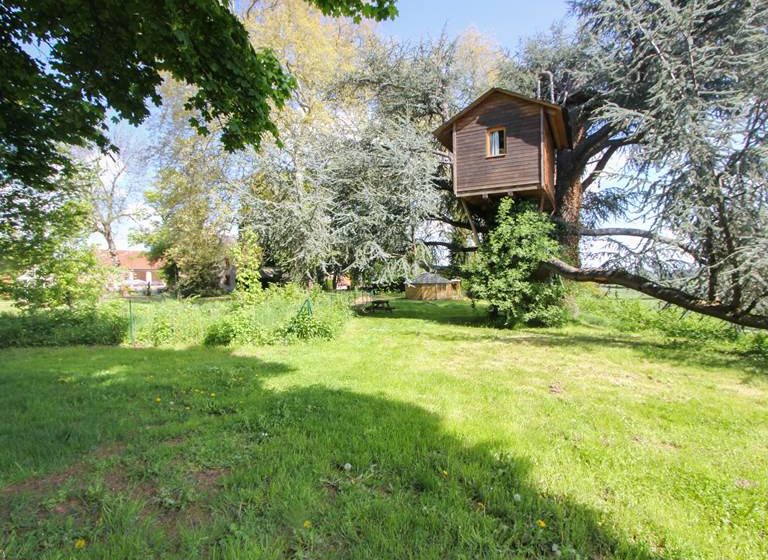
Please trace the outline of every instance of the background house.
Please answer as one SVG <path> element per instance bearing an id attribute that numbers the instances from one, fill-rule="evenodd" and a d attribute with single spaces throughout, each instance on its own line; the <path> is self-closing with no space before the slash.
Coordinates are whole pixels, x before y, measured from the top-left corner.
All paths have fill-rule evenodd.
<path id="1" fill-rule="evenodd" d="M 117 257 L 123 272 L 120 285 L 114 287 L 118 289 L 124 287 L 133 290 L 146 290 L 148 283 L 152 291 L 161 290 L 167 286 L 161 276 L 162 261 L 151 262 L 144 251 L 136 250 L 117 250 Z M 99 252 L 99 259 L 105 266 L 114 266 L 109 252 L 105 250 Z"/>

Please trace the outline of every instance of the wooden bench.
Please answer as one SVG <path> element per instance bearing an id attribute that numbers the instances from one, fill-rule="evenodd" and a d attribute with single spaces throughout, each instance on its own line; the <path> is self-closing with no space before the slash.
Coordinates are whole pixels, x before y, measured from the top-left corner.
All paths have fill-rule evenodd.
<path id="1" fill-rule="evenodd" d="M 390 304 L 389 300 L 385 299 L 373 299 L 364 309 L 369 312 L 373 312 L 377 310 L 388 311 L 393 311 L 394 309 Z"/>

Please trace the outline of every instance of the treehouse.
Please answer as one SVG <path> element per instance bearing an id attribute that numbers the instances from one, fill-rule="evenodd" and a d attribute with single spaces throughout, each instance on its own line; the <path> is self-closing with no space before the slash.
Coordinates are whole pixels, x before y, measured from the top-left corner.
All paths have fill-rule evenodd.
<path id="1" fill-rule="evenodd" d="M 559 105 L 528 97 L 499 88 L 492 88 L 433 132 L 434 136 L 453 154 L 453 189 L 456 196 L 468 203 L 480 203 L 492 196 L 512 195 L 535 199 L 542 209 L 553 210 L 555 203 L 555 174 L 556 150 L 571 147 L 565 109 Z"/>

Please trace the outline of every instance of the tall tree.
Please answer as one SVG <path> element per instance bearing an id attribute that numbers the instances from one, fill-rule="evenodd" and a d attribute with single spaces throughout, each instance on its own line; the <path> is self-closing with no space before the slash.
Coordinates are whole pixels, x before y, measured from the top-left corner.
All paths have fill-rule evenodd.
<path id="1" fill-rule="evenodd" d="M 109 0 L 96 4 L 82 0 L 61 3 L 53 0 L 12 0 L 0 6 L 0 180 L 13 179 L 31 185 L 48 184 L 60 165 L 67 165 L 70 159 L 56 148 L 59 143 L 79 145 L 94 143 L 105 149 L 110 144 L 102 125 L 109 109 L 135 126 L 149 116 L 148 99 L 157 106 L 162 101 L 156 90 L 165 71 L 180 81 L 195 85 L 185 103 L 196 110 L 191 122 L 199 133 L 206 133 L 211 122 L 222 122 L 221 142 L 228 150 L 259 144 L 265 132 L 277 133 L 270 119 L 270 104 L 280 107 L 290 95 L 293 82 L 270 50 L 254 50 L 242 25 L 225 2 L 214 0 L 125 1 Z M 381 19 L 395 16 L 394 0 L 309 0 L 327 14 Z"/>
<path id="2" fill-rule="evenodd" d="M 140 0 L 91 2 L 84 0 L 11 0 L 0 3 L 0 218 L 14 221 L 13 229 L 45 227 L 45 215 L 30 201 L 62 186 L 62 178 L 75 171 L 68 145 L 115 151 L 107 135 L 106 119 L 125 120 L 136 126 L 148 118 L 151 105 L 160 105 L 162 98 L 157 89 L 166 74 L 189 86 L 185 100 L 191 127 L 199 134 L 207 134 L 215 125 L 220 143 L 228 151 L 259 145 L 265 134 L 276 135 L 277 130 L 271 119 L 272 109 L 282 107 L 290 95 L 295 82 L 269 49 L 254 49 L 242 24 L 223 0 Z M 396 16 L 394 0 L 306 0 L 328 15 L 382 19 Z M 4 227 L 0 231 L 0 249 L 5 249 L 16 237 Z"/>
<path id="3" fill-rule="evenodd" d="M 604 2 L 589 1 L 575 2 L 584 43 L 580 48 L 582 64 L 561 74 L 561 80 L 572 80 L 565 103 L 570 112 L 575 141 L 574 150 L 559 153 L 557 195 L 565 231 L 577 236 L 611 236 L 617 250 L 598 269 L 584 269 L 553 258 L 546 267 L 572 279 L 621 284 L 688 309 L 749 326 L 768 328 L 767 263 L 764 258 L 767 190 L 766 182 L 768 105 L 766 98 L 768 61 L 762 55 L 768 48 L 768 11 L 762 3 L 748 1 L 670 2 L 612 0 Z M 598 182 L 610 159 L 621 150 L 626 159 L 624 179 L 625 210 L 649 226 L 645 229 L 583 227 L 578 218 L 589 187 Z M 630 237 L 640 242 L 621 242 Z"/>
<path id="4" fill-rule="evenodd" d="M 220 129 L 213 125 L 208 136 L 200 136 L 188 125 L 189 111 L 183 106 L 188 87 L 170 80 L 161 87 L 164 101 L 163 109 L 152 122 L 152 131 L 157 143 L 150 163 L 158 169 L 153 185 L 145 193 L 145 199 L 150 210 L 149 223 L 138 238 L 150 247 L 149 253 L 152 258 L 163 262 L 164 273 L 171 287 L 184 296 L 215 293 L 220 290 L 222 281 L 230 266 L 230 253 L 234 230 L 236 203 L 234 199 L 243 175 L 239 164 L 241 153 L 227 153 L 220 140 Z"/>
<path id="5" fill-rule="evenodd" d="M 673 2 L 609 0 L 574 2 L 579 28 L 573 36 L 559 28 L 528 43 L 517 56 L 500 61 L 497 84 L 534 96 L 541 77 L 552 75 L 553 88 L 543 78 L 541 95 L 554 95 L 568 110 L 574 146 L 558 154 L 556 194 L 557 213 L 568 262 L 552 258 L 546 267 L 574 279 L 621 284 L 683 307 L 744 325 L 768 327 L 764 266 L 761 251 L 765 244 L 765 207 L 766 59 L 760 54 L 766 51 L 768 10 L 761 3 L 750 1 Z M 372 89 L 378 108 L 421 122 L 446 118 L 457 109 L 455 47 L 449 42 L 426 58 L 424 48 L 390 47 L 383 56 L 375 56 L 353 83 Z M 584 238 L 607 238 L 615 249 L 597 270 L 580 268 L 579 241 Z M 448 197 L 439 219 L 458 227 L 469 227 Z M 494 205 L 485 210 L 471 209 L 481 235 L 493 226 Z M 608 219 L 639 220 L 646 228 L 600 228 L 599 223 Z M 604 182 L 618 154 L 624 159 L 623 182 Z M 450 179 L 447 164 L 435 185 L 448 191 Z"/>
<path id="6" fill-rule="evenodd" d="M 143 192 L 143 171 L 148 159 L 148 154 L 136 131 L 121 127 L 113 129 L 110 135 L 110 142 L 119 147 L 119 152 L 104 154 L 98 151 L 91 151 L 81 154 L 80 158 L 84 160 L 89 171 L 89 183 L 88 196 L 92 210 L 91 226 L 94 232 L 103 237 L 113 266 L 121 266 L 117 245 L 118 228 L 131 221 L 137 224 L 146 213 L 141 203 L 141 196 Z"/>

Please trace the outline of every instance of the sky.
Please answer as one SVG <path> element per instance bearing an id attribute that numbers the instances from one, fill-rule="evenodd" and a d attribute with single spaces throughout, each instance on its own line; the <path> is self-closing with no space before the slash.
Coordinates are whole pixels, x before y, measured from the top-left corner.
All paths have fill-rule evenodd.
<path id="1" fill-rule="evenodd" d="M 547 31 L 553 22 L 563 19 L 569 13 L 566 0 L 538 0 L 534 1 L 496 0 L 477 1 L 465 0 L 398 0 L 397 5 L 400 14 L 395 20 L 380 23 L 379 28 L 382 33 L 403 39 L 414 40 L 424 36 L 437 37 L 444 28 L 449 36 L 456 36 L 469 27 L 473 27 L 495 39 L 503 47 L 513 49 L 524 39 L 540 32 Z"/>

